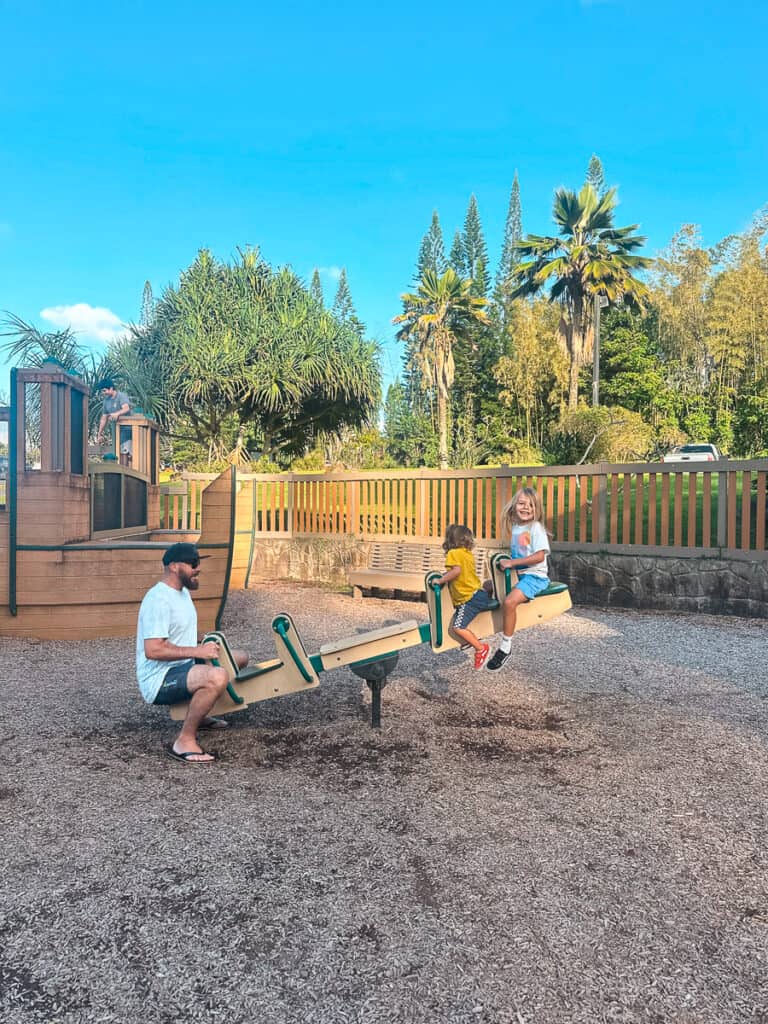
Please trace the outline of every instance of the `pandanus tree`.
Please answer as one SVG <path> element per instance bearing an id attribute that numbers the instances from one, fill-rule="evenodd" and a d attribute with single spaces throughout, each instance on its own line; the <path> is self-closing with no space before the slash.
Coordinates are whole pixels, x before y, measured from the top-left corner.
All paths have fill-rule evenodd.
<path id="1" fill-rule="evenodd" d="M 522 259 L 514 270 L 511 279 L 513 298 L 535 295 L 549 287 L 549 300 L 560 305 L 559 333 L 569 358 L 568 406 L 573 409 L 577 406 L 579 370 L 589 359 L 594 337 L 594 301 L 596 296 L 605 297 L 609 303 L 641 307 L 648 293 L 646 285 L 634 275 L 651 264 L 652 260 L 635 254 L 645 243 L 645 237 L 635 234 L 638 225 L 614 227 L 614 214 L 617 203 L 615 187 L 600 197 L 591 184 L 585 184 L 579 193 L 562 188 L 556 191 L 553 209 L 553 218 L 559 230 L 559 237 L 529 235 L 515 245 Z"/>
<path id="2" fill-rule="evenodd" d="M 376 343 L 362 339 L 356 328 L 323 309 L 290 268 L 272 269 L 255 250 L 241 251 L 233 265 L 221 263 L 203 249 L 177 284 L 165 290 L 148 328 L 135 327 L 119 354 L 121 364 L 130 365 L 135 376 L 152 383 L 152 395 L 144 401 L 175 436 L 207 445 L 212 458 L 244 459 L 247 446 L 272 459 L 300 453 L 313 438 L 370 422 L 380 398 L 379 352 Z"/>
<path id="3" fill-rule="evenodd" d="M 397 334 L 399 340 L 413 343 L 413 353 L 425 387 L 434 389 L 437 400 L 437 406 L 440 468 L 448 468 L 448 400 L 455 373 L 453 349 L 458 341 L 468 339 L 475 324 L 488 324 L 489 320 L 484 308 L 488 300 L 471 294 L 472 278 L 464 279 L 449 267 L 441 276 L 431 269 L 424 270 L 416 292 L 400 295 L 406 310 L 393 319 L 393 323 L 402 325 Z"/>

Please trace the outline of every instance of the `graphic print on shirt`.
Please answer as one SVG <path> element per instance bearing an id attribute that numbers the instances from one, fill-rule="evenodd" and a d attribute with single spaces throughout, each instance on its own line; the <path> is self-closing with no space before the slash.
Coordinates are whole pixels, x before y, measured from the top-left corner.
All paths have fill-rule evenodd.
<path id="1" fill-rule="evenodd" d="M 510 548 L 512 558 L 526 558 L 539 551 L 550 552 L 549 540 L 545 528 L 537 521 L 529 525 L 517 525 L 513 527 Z M 519 574 L 528 574 L 548 579 L 548 565 L 546 555 L 542 562 L 518 570 Z"/>
<path id="2" fill-rule="evenodd" d="M 527 529 L 513 535 L 511 549 L 512 557 L 519 558 L 526 557 L 532 553 L 531 548 L 531 536 Z"/>

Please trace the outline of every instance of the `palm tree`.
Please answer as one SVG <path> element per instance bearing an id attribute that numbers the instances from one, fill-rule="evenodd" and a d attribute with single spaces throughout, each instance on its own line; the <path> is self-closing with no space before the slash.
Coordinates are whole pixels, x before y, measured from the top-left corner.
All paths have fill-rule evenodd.
<path id="1" fill-rule="evenodd" d="M 649 266 L 652 261 L 632 253 L 645 243 L 645 237 L 633 234 L 639 225 L 616 228 L 612 222 L 617 201 L 615 187 L 600 197 L 591 184 L 585 184 L 579 193 L 563 188 L 556 190 L 552 216 L 559 229 L 560 237 L 530 235 L 515 245 L 523 259 L 512 274 L 512 298 L 534 295 L 553 279 L 549 292 L 549 301 L 559 303 L 561 310 L 559 332 L 569 357 L 569 409 L 577 406 L 579 370 L 589 359 L 594 335 L 593 305 L 596 296 L 603 296 L 613 303 L 641 306 L 648 293 L 647 285 L 633 276 L 633 272 Z"/>
<path id="2" fill-rule="evenodd" d="M 393 318 L 393 323 L 403 325 L 397 335 L 399 340 L 415 342 L 415 354 L 425 386 L 435 388 L 437 402 L 440 468 L 448 467 L 448 399 L 455 372 L 453 349 L 457 341 L 469 338 L 472 327 L 477 324 L 488 325 L 489 319 L 484 310 L 487 300 L 470 294 L 473 279 L 461 279 L 451 267 L 440 276 L 432 269 L 425 269 L 418 286 L 418 292 L 400 295 L 405 307 L 405 313 Z"/>

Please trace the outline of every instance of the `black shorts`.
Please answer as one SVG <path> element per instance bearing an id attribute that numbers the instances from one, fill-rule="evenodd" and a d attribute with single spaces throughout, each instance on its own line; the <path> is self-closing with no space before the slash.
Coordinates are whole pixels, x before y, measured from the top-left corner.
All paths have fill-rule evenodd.
<path id="1" fill-rule="evenodd" d="M 490 609 L 492 601 L 491 596 L 484 590 L 477 590 L 468 601 L 456 608 L 453 627 L 463 628 L 467 628 L 470 622 L 479 614 Z"/>
<path id="2" fill-rule="evenodd" d="M 165 675 L 160 689 L 153 703 L 157 705 L 170 705 L 188 701 L 192 695 L 188 689 L 187 684 L 188 673 L 196 664 L 195 660 L 189 659 L 171 667 Z"/>

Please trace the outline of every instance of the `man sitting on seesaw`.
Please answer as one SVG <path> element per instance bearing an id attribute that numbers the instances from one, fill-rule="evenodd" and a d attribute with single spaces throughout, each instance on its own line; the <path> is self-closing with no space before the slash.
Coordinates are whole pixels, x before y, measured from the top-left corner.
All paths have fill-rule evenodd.
<path id="1" fill-rule="evenodd" d="M 148 704 L 169 705 L 190 701 L 187 713 L 176 741 L 166 747 L 167 753 L 176 760 L 190 764 L 212 764 L 216 757 L 203 751 L 197 740 L 198 729 L 226 729 L 227 723 L 221 719 L 209 717 L 209 713 L 228 685 L 227 670 L 208 663 L 220 655 L 219 645 L 212 641 L 203 644 L 198 630 L 197 613 L 189 591 L 198 590 L 201 557 L 196 546 L 190 543 L 175 543 L 163 555 L 164 576 L 146 594 L 141 604 L 138 619 L 136 653 L 137 678 L 143 698 Z M 247 652 L 236 650 L 231 653 L 239 670 L 249 662 Z"/>

